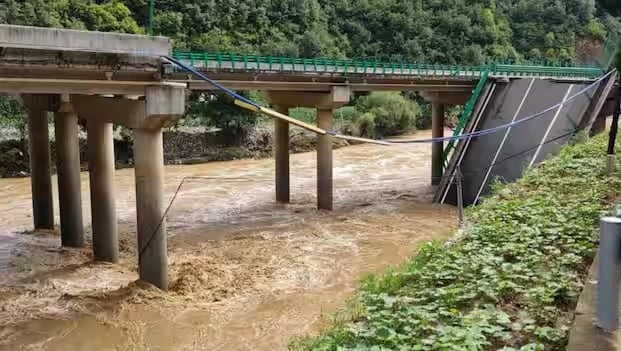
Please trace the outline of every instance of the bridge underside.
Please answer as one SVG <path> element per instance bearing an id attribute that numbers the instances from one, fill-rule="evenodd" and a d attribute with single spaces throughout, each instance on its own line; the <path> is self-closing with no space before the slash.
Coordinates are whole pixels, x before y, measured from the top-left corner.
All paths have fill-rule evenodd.
<path id="1" fill-rule="evenodd" d="M 320 92 L 329 92 L 335 86 L 346 86 L 353 91 L 420 91 L 443 92 L 471 92 L 476 82 L 472 80 L 458 79 L 433 79 L 413 76 L 409 77 L 384 75 L 349 75 L 345 77 L 341 75 L 325 73 L 319 74 L 300 73 L 254 72 L 225 73 L 217 72 L 208 73 L 211 78 L 228 87 L 235 90 L 295 91 Z M 214 90 L 215 88 L 206 82 L 194 78 L 186 74 L 176 73 L 170 77 L 172 81 L 187 83 L 190 90 Z"/>

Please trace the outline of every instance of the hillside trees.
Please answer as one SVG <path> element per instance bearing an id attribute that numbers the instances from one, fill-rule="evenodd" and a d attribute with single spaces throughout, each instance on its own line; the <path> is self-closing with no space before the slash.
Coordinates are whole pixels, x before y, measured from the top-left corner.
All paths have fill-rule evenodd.
<path id="1" fill-rule="evenodd" d="M 93 1 L 87 0 L 5 0 L 0 2 L 0 23 L 24 25 L 32 25 L 48 27 L 57 27 L 130 33 L 142 33 L 143 29 L 136 22 L 130 9 L 120 0 Z"/>
<path id="2" fill-rule="evenodd" d="M 578 42 L 585 42 L 587 47 L 603 38 L 607 31 L 621 29 L 617 16 L 621 14 L 618 0 L 310 0 L 155 0 L 155 33 L 173 38 L 176 49 L 216 51 L 280 56 L 346 58 L 393 61 L 459 64 L 479 64 L 500 60 L 522 61 L 527 60 L 546 60 L 558 63 L 590 59 L 576 48 Z M 149 0 L 0 0 L 0 22 L 5 23 L 135 33 L 145 33 L 149 22 Z"/>
<path id="3" fill-rule="evenodd" d="M 621 16 L 621 3 L 617 0 L 598 0 L 603 9 L 604 9 L 613 15 L 617 16 Z M 621 71 L 621 51 L 618 50 L 615 62 L 617 70 Z M 621 37 L 618 45 L 621 47 Z"/>

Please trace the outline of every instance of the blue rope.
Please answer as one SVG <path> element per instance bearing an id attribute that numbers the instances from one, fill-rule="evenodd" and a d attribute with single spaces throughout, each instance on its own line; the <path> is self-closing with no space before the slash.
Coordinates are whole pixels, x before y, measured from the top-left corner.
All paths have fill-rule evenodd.
<path id="1" fill-rule="evenodd" d="M 194 68 L 185 64 L 178 60 L 171 57 L 165 56 L 161 56 L 166 60 L 195 75 L 211 84 L 215 87 L 229 95 L 234 98 L 244 102 L 255 107 L 260 108 L 261 106 L 253 101 L 225 87 L 213 80 Z"/>

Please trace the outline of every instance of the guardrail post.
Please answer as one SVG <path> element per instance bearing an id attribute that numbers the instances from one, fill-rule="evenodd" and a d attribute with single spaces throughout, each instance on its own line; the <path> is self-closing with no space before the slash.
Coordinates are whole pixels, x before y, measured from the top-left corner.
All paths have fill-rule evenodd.
<path id="1" fill-rule="evenodd" d="M 619 323 L 619 267 L 621 252 L 621 218 L 617 217 L 604 217 L 600 219 L 600 234 L 599 255 L 598 274 L 597 297 L 597 326 L 606 330 L 617 330 Z"/>

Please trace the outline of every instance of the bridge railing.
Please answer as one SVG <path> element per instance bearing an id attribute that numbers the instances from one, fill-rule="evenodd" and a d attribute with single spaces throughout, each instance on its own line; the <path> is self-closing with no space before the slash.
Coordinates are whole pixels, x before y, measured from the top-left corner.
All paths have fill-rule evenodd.
<path id="1" fill-rule="evenodd" d="M 319 58 L 310 59 L 251 55 L 239 55 L 227 53 L 174 52 L 172 57 L 187 62 L 197 68 L 212 70 L 254 70 L 287 71 L 307 73 L 332 73 L 355 74 L 382 74 L 424 76 L 455 76 L 480 77 L 483 71 L 483 66 L 446 65 L 413 63 L 349 60 L 338 60 Z"/>
<path id="2" fill-rule="evenodd" d="M 460 135 L 463 130 L 470 119 L 474 110 L 474 108 L 484 88 L 487 83 L 490 70 L 489 66 L 485 71 L 483 75 L 479 80 L 472 93 L 470 97 L 464 106 L 462 114 L 454 130 L 453 135 L 454 137 Z M 449 157 L 455 146 L 455 140 L 450 140 L 447 145 L 443 151 L 442 166 L 446 169 Z"/>
<path id="3" fill-rule="evenodd" d="M 244 70 L 248 71 L 259 70 L 305 73 L 339 73 L 344 75 L 351 74 L 399 75 L 431 77 L 450 77 L 479 78 L 489 69 L 489 76 L 533 76 L 583 78 L 595 78 L 602 75 L 602 69 L 591 67 L 551 66 L 527 64 L 521 65 L 497 63 L 477 66 L 392 62 L 357 60 L 345 60 L 318 58 L 313 59 L 251 55 L 239 55 L 231 53 L 187 52 L 177 51 L 172 54 L 177 59 L 182 60 L 197 68 L 208 70 Z"/>

